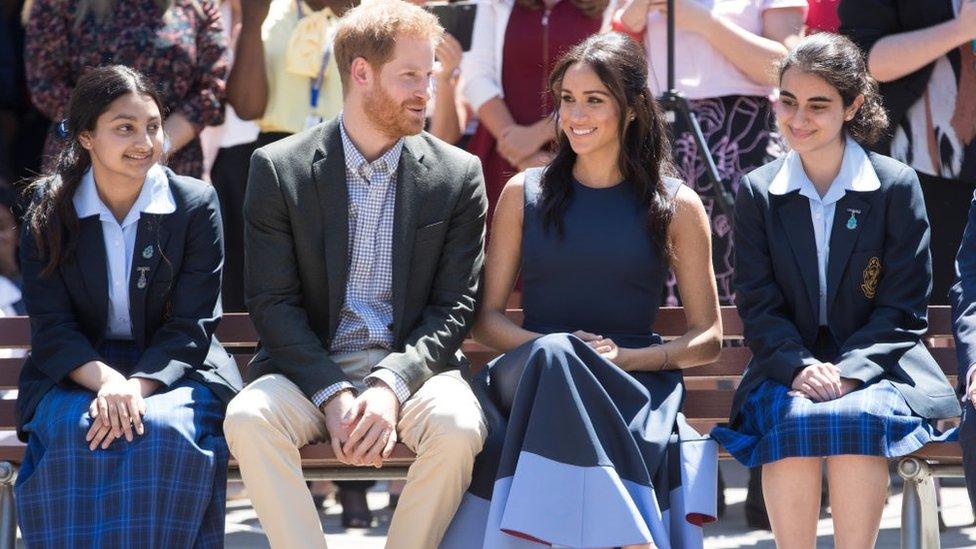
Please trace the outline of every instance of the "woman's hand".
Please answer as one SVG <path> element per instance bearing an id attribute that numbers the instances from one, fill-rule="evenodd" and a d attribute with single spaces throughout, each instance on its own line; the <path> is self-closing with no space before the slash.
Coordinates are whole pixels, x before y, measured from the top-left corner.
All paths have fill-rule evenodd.
<path id="1" fill-rule="evenodd" d="M 459 68 L 463 55 L 463 51 L 459 42 L 451 35 L 445 33 L 442 40 L 435 50 L 435 56 L 439 63 L 439 67 L 435 72 L 435 77 L 439 80 L 450 80 L 454 78 L 455 71 Z"/>
<path id="2" fill-rule="evenodd" d="M 160 382 L 152 379 L 138 377 L 134 377 L 129 380 L 134 381 L 139 385 L 141 395 L 143 399 L 148 397 L 156 392 L 160 388 L 164 385 Z"/>
<path id="3" fill-rule="evenodd" d="M 625 0 L 625 4 L 618 12 L 619 21 L 630 31 L 634 33 L 640 33 L 645 29 L 647 20 L 647 15 L 652 5 L 653 0 Z"/>
<path id="4" fill-rule="evenodd" d="M 622 349 L 610 338 L 606 338 L 600 335 L 579 330 L 571 334 L 582 340 L 593 349 L 602 357 L 612 362 L 621 369 L 628 370 L 625 366 L 627 355 L 627 349 Z"/>
<path id="5" fill-rule="evenodd" d="M 852 392 L 860 387 L 861 381 L 849 378 L 841 378 L 841 396 L 844 396 Z"/>
<path id="6" fill-rule="evenodd" d="M 694 0 L 675 0 L 675 25 L 677 29 L 686 30 L 702 34 L 706 33 L 714 18 L 711 12 L 708 8 Z M 651 0 L 650 9 L 659 11 L 666 18 L 668 9 L 668 3 L 664 0 Z"/>
<path id="7" fill-rule="evenodd" d="M 840 375 L 840 368 L 830 363 L 819 363 L 804 368 L 794 379 L 792 386 L 792 396 L 803 396 L 817 402 L 827 401 L 837 399 L 845 394 Z"/>
<path id="8" fill-rule="evenodd" d="M 517 166 L 529 157 L 533 156 L 548 142 L 550 137 L 547 132 L 548 124 L 535 124 L 528 126 L 513 124 L 502 130 L 497 140 L 497 148 L 500 154 L 513 166 Z"/>
<path id="9" fill-rule="evenodd" d="M 133 439 L 133 427 L 137 435 L 141 435 L 145 432 L 141 417 L 146 411 L 145 401 L 141 393 L 142 388 L 139 379 L 126 379 L 120 375 L 110 379 L 103 385 L 90 405 L 89 412 L 94 422 L 85 436 L 91 450 L 95 450 L 100 445 L 104 450 L 116 439 L 124 435 L 130 443 Z"/>
<path id="10" fill-rule="evenodd" d="M 198 135 L 193 125 L 183 113 L 179 112 L 174 112 L 166 118 L 163 124 L 163 129 L 169 139 L 169 148 L 164 151 L 165 154 L 171 156 L 188 144 Z"/>

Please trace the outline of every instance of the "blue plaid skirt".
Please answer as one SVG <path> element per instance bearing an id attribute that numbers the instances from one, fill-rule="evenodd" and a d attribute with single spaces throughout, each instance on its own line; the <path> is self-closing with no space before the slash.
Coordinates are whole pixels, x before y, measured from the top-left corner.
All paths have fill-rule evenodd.
<path id="1" fill-rule="evenodd" d="M 929 442 L 952 439 L 957 435 L 955 430 L 940 435 L 929 421 L 914 414 L 899 391 L 886 379 L 831 401 L 815 402 L 803 397 L 789 396 L 790 388 L 773 380 L 766 380 L 751 392 L 740 410 L 738 428 L 716 427 L 711 434 L 740 462 L 749 468 L 791 457 L 823 457 L 837 455 L 866 455 L 893 458 L 909 454 Z"/>
<path id="2" fill-rule="evenodd" d="M 77 386 L 55 386 L 43 399 L 25 430 L 29 435 L 28 446 L 15 488 L 18 517 L 24 541 L 27 547 L 223 547 L 227 463 L 229 455 L 222 431 L 224 405 L 204 384 L 184 379 L 146 399 L 145 433 L 130 443 L 121 438 L 104 450 L 90 451 L 84 437 L 92 422 L 87 412 L 94 393 Z M 99 350 L 104 361 L 122 372 L 130 372 L 140 356 L 132 342 L 110 342 Z"/>

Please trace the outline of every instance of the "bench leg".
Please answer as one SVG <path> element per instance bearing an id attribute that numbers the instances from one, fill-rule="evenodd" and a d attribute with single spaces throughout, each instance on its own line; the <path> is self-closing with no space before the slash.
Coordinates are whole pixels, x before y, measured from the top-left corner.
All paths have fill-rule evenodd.
<path id="1" fill-rule="evenodd" d="M 16 466 L 8 462 L 0 462 L 0 549 L 14 549 L 16 545 L 16 536 L 17 528 L 16 511 L 14 499 L 14 484 L 17 474 Z"/>
<path id="2" fill-rule="evenodd" d="M 927 463 L 916 458 L 905 458 L 898 463 L 898 473 L 904 479 L 902 510 L 901 549 L 940 549 L 940 540 L 938 526 L 936 495 L 934 481 Z"/>

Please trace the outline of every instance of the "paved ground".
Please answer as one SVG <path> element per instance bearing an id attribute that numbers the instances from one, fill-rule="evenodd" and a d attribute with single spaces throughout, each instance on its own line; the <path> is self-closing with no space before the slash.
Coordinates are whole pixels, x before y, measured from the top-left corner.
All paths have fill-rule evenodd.
<path id="1" fill-rule="evenodd" d="M 743 468 L 732 462 L 722 462 L 722 467 L 728 487 L 726 494 L 728 506 L 726 514 L 718 523 L 706 527 L 706 549 L 724 549 L 749 548 L 776 549 L 771 532 L 751 530 L 745 524 L 743 507 L 747 474 Z M 339 524 L 340 507 L 334 504 L 326 505 L 321 514 L 330 549 L 382 549 L 390 515 L 384 508 L 387 502 L 384 482 L 369 494 L 370 504 L 379 518 L 379 526 L 371 530 L 356 530 L 342 531 Z M 949 527 L 941 536 L 942 548 L 976 548 L 976 529 L 973 525 L 973 514 L 967 499 L 964 487 L 960 479 L 943 486 L 941 494 L 945 521 Z M 228 503 L 226 546 L 230 548 L 268 548 L 269 546 L 248 499 L 235 499 Z M 894 478 L 893 493 L 885 510 L 877 548 L 894 549 L 899 547 L 899 533 L 901 498 L 898 479 Z M 818 548 L 832 548 L 832 526 L 828 515 L 820 519 Z"/>
<path id="2" fill-rule="evenodd" d="M 717 523 L 706 527 L 706 547 L 710 549 L 758 548 L 769 549 L 776 548 L 769 531 L 751 531 L 746 526 L 743 511 L 745 497 L 746 471 L 733 462 L 723 462 L 722 466 L 728 486 L 727 495 L 728 508 L 725 517 Z M 942 489 L 944 516 L 949 528 L 941 537 L 943 548 L 976 548 L 976 529 L 973 525 L 973 516 L 961 481 L 955 481 L 950 485 L 944 485 Z M 343 532 L 339 526 L 339 506 L 332 505 L 326 507 L 321 514 L 330 549 L 381 549 L 390 515 L 384 511 L 379 513 L 381 527 L 371 530 L 359 530 Z M 268 544 L 248 500 L 231 501 L 228 509 L 227 548 L 267 548 Z M 893 494 L 886 508 L 877 548 L 899 548 L 899 531 L 901 499 L 900 494 L 901 489 L 894 478 Z M 818 530 L 820 535 L 818 547 L 833 548 L 830 516 L 824 516 L 820 521 Z M 370 493 L 370 503 L 375 510 L 386 506 L 386 494 L 378 490 Z"/>

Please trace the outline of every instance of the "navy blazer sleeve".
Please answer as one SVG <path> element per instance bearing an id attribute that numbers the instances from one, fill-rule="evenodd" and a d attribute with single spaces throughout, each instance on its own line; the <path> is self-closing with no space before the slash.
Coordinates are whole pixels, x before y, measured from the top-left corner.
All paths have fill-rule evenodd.
<path id="1" fill-rule="evenodd" d="M 90 361 L 100 360 L 100 356 L 80 328 L 71 299 L 59 269 L 48 275 L 40 274 L 47 262 L 36 246 L 34 233 L 25 226 L 21 236 L 20 253 L 23 276 L 23 296 L 31 326 L 31 351 L 32 363 L 44 374 L 59 384 L 72 371 Z"/>
<path id="2" fill-rule="evenodd" d="M 961 387 L 965 388 L 968 374 L 976 362 L 976 196 L 975 194 L 970 206 L 968 221 L 955 263 L 956 279 L 950 290 L 950 300 L 952 311 L 953 331 L 958 363 L 958 372 Z"/>
<path id="3" fill-rule="evenodd" d="M 741 180 L 735 203 L 734 224 L 736 237 L 734 277 L 737 307 L 744 326 L 744 336 L 753 354 L 752 367 L 757 367 L 767 377 L 790 387 L 798 369 L 819 362 L 805 346 L 798 330 L 790 317 L 785 299 L 775 277 L 768 244 L 768 235 L 763 212 L 767 205 L 760 206 L 759 200 L 747 176 Z"/>
<path id="4" fill-rule="evenodd" d="M 222 314 L 220 302 L 221 273 L 223 262 L 222 227 L 216 190 L 209 186 L 197 197 L 199 203 L 186 205 L 194 212 L 190 215 L 182 264 L 173 283 L 171 315 L 154 334 L 130 376 L 152 379 L 168 386 L 178 381 L 189 371 L 200 367 L 206 359 L 213 336 Z"/>
<path id="5" fill-rule="evenodd" d="M 251 157 L 244 211 L 245 228 L 246 292 L 250 316 L 261 338 L 261 344 L 274 358 L 276 367 L 311 399 L 319 391 L 334 384 L 349 381 L 338 364 L 332 359 L 310 324 L 308 315 L 303 305 L 303 297 L 289 214 L 275 168 L 267 153 L 259 148 Z"/>
<path id="6" fill-rule="evenodd" d="M 905 165 L 886 192 L 886 224 L 885 243 L 882 258 L 882 272 L 877 291 L 875 304 L 867 323 L 844 342 L 835 363 L 840 369 L 842 377 L 855 379 L 868 383 L 882 376 L 887 369 L 897 366 L 902 355 L 917 345 L 927 330 L 927 306 L 931 288 L 931 260 L 929 247 L 930 231 L 922 192 L 916 172 Z"/>

